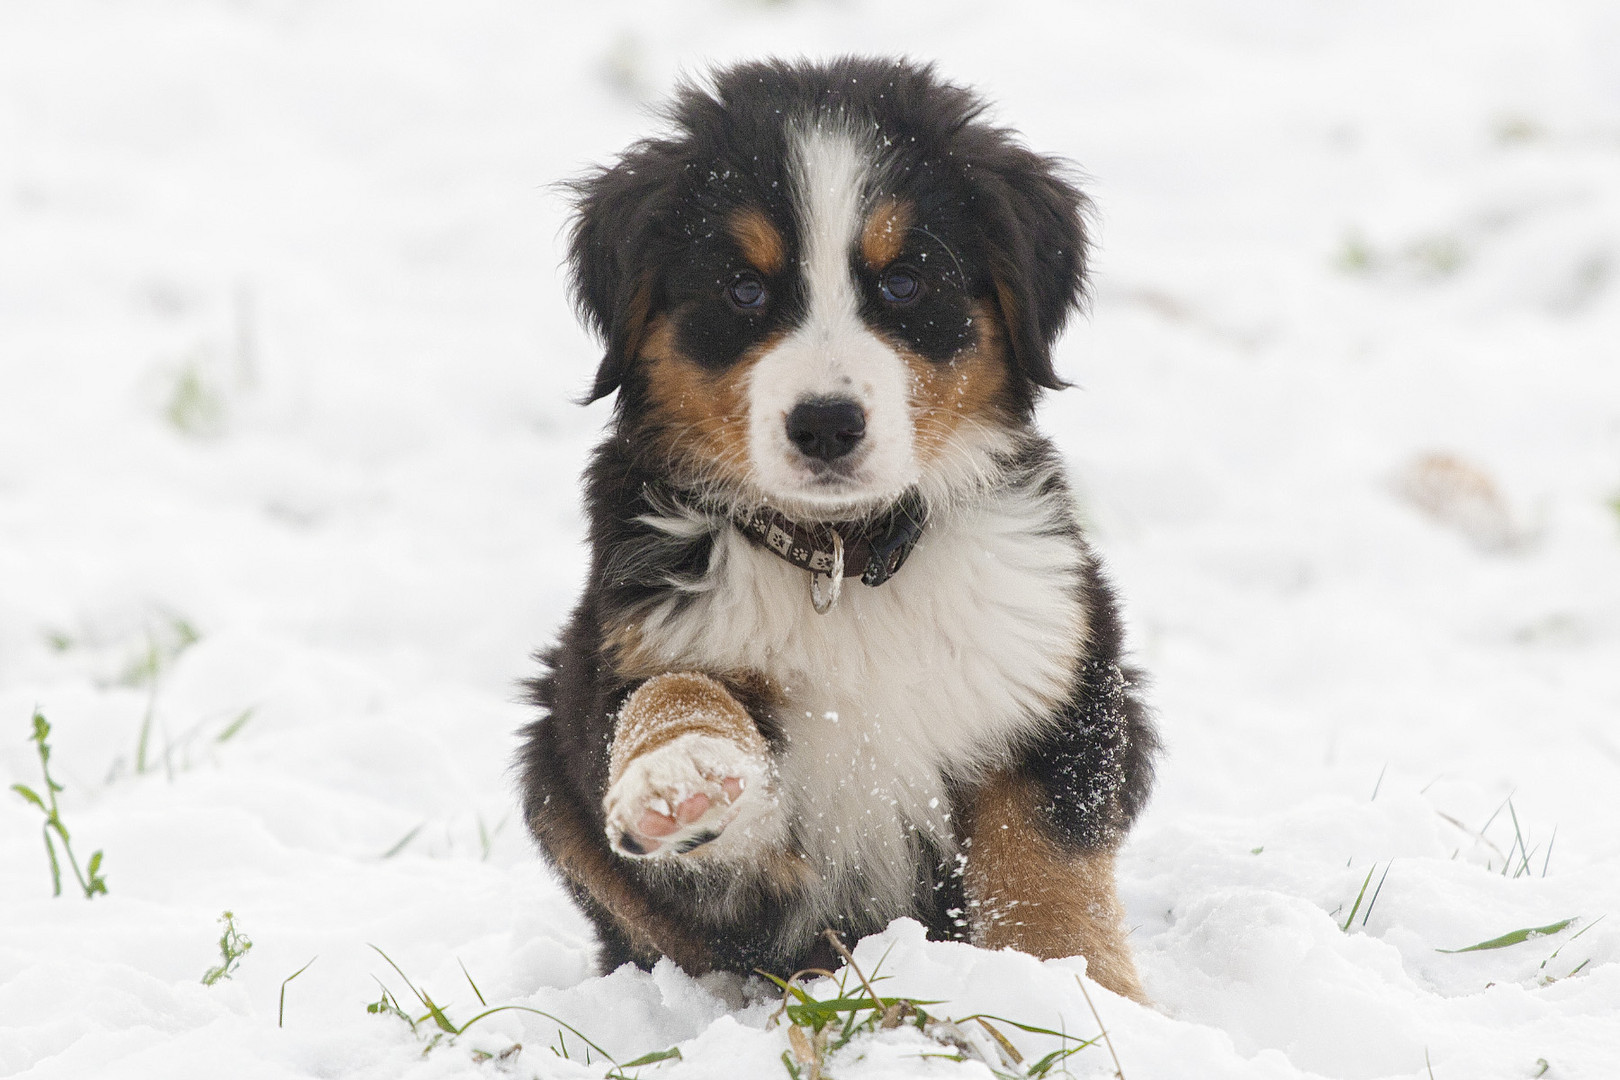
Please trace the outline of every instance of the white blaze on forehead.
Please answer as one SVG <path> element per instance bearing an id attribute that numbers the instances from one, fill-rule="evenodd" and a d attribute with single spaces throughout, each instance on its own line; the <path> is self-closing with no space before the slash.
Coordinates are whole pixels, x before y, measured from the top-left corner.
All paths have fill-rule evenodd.
<path id="1" fill-rule="evenodd" d="M 798 269 L 805 303 L 800 323 L 752 368 L 749 378 L 750 416 L 749 455 L 754 477 L 767 494 L 780 501 L 800 500 L 819 506 L 870 504 L 892 499 L 918 479 L 910 400 L 910 374 L 902 357 L 861 320 L 858 288 L 851 260 L 864 217 L 875 158 L 874 148 L 834 120 L 790 133 L 790 177 L 802 253 Z M 848 398 L 859 404 L 866 414 L 866 435 L 851 456 L 849 476 L 833 485 L 820 481 L 786 436 L 785 418 L 797 404 L 819 398 Z"/>
<path id="2" fill-rule="evenodd" d="M 868 155 L 850 132 L 818 127 L 799 133 L 792 141 L 790 165 L 795 203 L 799 211 L 803 272 L 810 320 L 827 330 L 843 317 L 854 321 L 858 309 L 854 285 L 850 275 L 850 254 L 862 224 L 865 190 L 871 167 Z"/>

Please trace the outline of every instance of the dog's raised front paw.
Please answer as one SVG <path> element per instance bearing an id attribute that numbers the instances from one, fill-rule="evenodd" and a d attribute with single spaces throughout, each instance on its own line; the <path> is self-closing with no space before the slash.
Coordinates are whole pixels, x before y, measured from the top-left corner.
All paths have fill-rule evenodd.
<path id="1" fill-rule="evenodd" d="M 615 851 L 628 857 L 649 858 L 683 855 L 719 838 L 723 832 L 741 819 L 758 817 L 769 805 L 768 761 L 726 738 L 700 733 L 688 733 L 631 759 L 609 789 L 604 800 L 608 839 Z"/>

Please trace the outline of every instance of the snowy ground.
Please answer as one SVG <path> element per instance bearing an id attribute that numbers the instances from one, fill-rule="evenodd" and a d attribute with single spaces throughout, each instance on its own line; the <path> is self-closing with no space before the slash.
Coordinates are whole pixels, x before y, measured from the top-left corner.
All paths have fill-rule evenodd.
<path id="1" fill-rule="evenodd" d="M 544 5 L 195 0 L 139 4 L 65 2 L 0 6 L 0 781 L 41 787 L 28 724 L 36 705 L 50 718 L 62 812 L 80 857 L 102 849 L 109 895 L 52 899 L 38 811 L 7 791 L 0 801 L 0 1075 L 66 1077 L 601 1077 L 551 1020 L 511 1010 L 435 1046 L 366 1004 L 409 992 L 372 943 L 464 1023 L 484 998 L 555 1013 L 623 1061 L 678 1043 L 683 1059 L 639 1070 L 644 1077 L 781 1076 L 787 1040 L 759 991 L 668 969 L 593 975 L 589 933 L 521 835 L 507 767 L 524 713 L 514 687 L 569 606 L 584 564 L 574 478 L 606 410 L 572 407 L 597 354 L 568 312 L 559 264 L 564 202 L 551 185 L 649 130 L 645 109 L 685 67 L 768 52 L 907 51 L 986 89 L 1035 145 L 1081 162 L 1101 211 L 1095 311 L 1062 345 L 1061 368 L 1081 385 L 1046 405 L 1123 594 L 1169 744 L 1156 801 L 1123 855 L 1122 885 L 1153 1010 L 1091 990 L 1129 1080 L 1196 1077 L 1598 1078 L 1620 1074 L 1620 495 L 1620 14 L 1612 0 L 1342 5 L 1310 0 L 1010 5 L 840 2 Z M 858 950 L 898 992 L 1085 1035 L 1097 1030 L 1068 963 L 927 943 L 905 922 Z M 989 1076 L 985 1066 L 927 1059 L 919 1037 L 893 1031 L 834 1058 L 837 1077 Z M 232 978 L 204 987 L 226 908 L 256 944 Z M 1562 932 L 1496 950 L 1438 952 L 1574 917 Z M 1068 1059 L 1076 1077 L 1113 1074 L 1098 1046 Z M 1369 870 L 1383 889 L 1341 930 Z"/>

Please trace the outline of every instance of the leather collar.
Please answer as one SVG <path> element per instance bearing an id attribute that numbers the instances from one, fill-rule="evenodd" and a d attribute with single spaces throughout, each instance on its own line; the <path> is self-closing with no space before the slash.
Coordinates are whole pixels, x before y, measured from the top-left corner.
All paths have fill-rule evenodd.
<path id="1" fill-rule="evenodd" d="M 913 492 L 904 496 L 886 512 L 866 521 L 851 523 L 799 523 L 770 508 L 761 508 L 746 516 L 733 517 L 734 525 L 751 541 L 792 565 L 826 577 L 831 574 L 838 558 L 835 537 L 842 542 L 843 578 L 858 577 L 869 587 L 878 587 L 896 574 L 918 542 L 928 516 L 922 500 Z"/>

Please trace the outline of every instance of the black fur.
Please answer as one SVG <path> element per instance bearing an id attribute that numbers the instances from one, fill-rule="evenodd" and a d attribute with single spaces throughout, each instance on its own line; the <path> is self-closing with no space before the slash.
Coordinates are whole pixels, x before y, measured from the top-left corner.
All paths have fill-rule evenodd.
<path id="1" fill-rule="evenodd" d="M 805 966 L 831 966 L 824 944 L 781 941 L 777 933 L 798 898 L 761 881 L 673 874 L 615 856 L 608 848 L 602 804 L 616 713 L 636 684 L 617 674 L 605 627 L 675 593 L 671 583 L 698 579 L 708 568 L 714 531 L 678 541 L 638 520 L 694 498 L 649 451 L 647 390 L 634 359 L 640 336 L 654 312 L 673 320 L 683 352 L 708 367 L 722 368 L 797 313 L 783 118 L 834 106 L 871 122 L 894 151 L 884 176 L 894 192 L 914 201 L 932 236 L 909 237 L 902 258 L 925 274 L 930 307 L 894 313 L 867 295 L 863 317 L 931 359 L 947 359 L 963 346 L 968 305 L 987 302 L 1000 307 L 1012 370 L 1004 421 L 1025 433 L 1023 457 L 1005 464 L 1006 483 L 1045 471 L 1053 452 L 1027 428 L 1040 389 L 1065 386 L 1052 367 L 1051 346 L 1084 292 L 1086 203 L 1056 162 L 1025 149 L 1009 132 L 982 122 L 983 103 L 969 91 L 938 81 L 930 68 L 905 62 L 846 59 L 827 64 L 748 63 L 716 74 L 710 88 L 684 87 L 669 112 L 673 134 L 637 143 L 616 164 L 581 179 L 570 251 L 576 306 L 607 346 L 589 398 L 619 393 L 611 432 L 593 456 L 584 478 L 592 559 L 585 590 L 558 643 L 542 655 L 543 672 L 528 685 L 541 717 L 524 730 L 520 760 L 525 818 L 600 934 L 603 966 L 652 962 L 672 947 L 624 912 L 637 906 L 669 915 L 689 966 L 786 974 Z M 1086 662 L 1076 671 L 1070 699 L 1020 751 L 1013 769 L 1040 783 L 1052 838 L 1077 851 L 1115 847 L 1148 797 L 1157 742 L 1138 693 L 1139 676 L 1122 665 L 1122 635 L 1114 597 L 1093 558 L 1080 584 L 1091 628 Z M 722 293 L 738 259 L 725 237 L 724 215 L 741 205 L 762 206 L 789 242 L 785 271 L 766 283 L 780 301 L 763 318 L 723 308 Z M 966 904 L 959 867 L 929 847 L 917 864 L 912 914 L 937 938 L 964 937 Z M 782 744 L 781 724 L 757 687 L 728 683 L 774 750 Z M 847 938 L 880 930 L 886 919 L 853 904 L 832 917 Z M 583 844 L 610 880 L 581 880 L 577 852 Z M 724 507 L 713 509 L 713 530 L 726 528 Z M 958 811 L 965 811 L 973 791 L 958 790 Z"/>

